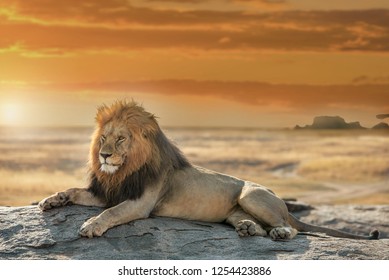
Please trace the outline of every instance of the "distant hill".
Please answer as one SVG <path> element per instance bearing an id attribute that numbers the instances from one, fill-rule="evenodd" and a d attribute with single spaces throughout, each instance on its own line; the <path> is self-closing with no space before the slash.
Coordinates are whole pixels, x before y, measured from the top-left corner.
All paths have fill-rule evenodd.
<path id="1" fill-rule="evenodd" d="M 372 127 L 372 129 L 389 129 L 389 125 L 387 123 L 381 122 L 380 123 Z"/>
<path id="2" fill-rule="evenodd" d="M 384 122 L 381 122 L 371 128 L 374 129 L 388 129 L 389 131 L 389 126 L 388 124 Z M 389 114 L 379 114 L 375 117 L 377 117 L 377 119 L 382 119 L 389 118 Z"/>
<path id="3" fill-rule="evenodd" d="M 316 117 L 315 117 L 312 125 L 307 125 L 303 127 L 297 125 L 294 129 L 365 129 L 365 128 L 361 126 L 359 122 L 353 122 L 347 123 L 342 117 L 336 116 L 318 116 Z"/>

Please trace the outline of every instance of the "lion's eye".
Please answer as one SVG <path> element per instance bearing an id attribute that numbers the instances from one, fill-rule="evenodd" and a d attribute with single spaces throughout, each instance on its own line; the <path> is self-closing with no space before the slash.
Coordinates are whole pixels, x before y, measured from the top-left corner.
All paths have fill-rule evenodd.
<path id="1" fill-rule="evenodd" d="M 117 143 L 121 143 L 125 141 L 127 139 L 125 137 L 121 136 L 119 138 L 118 136 Z"/>
<path id="2" fill-rule="evenodd" d="M 100 138 L 100 142 L 103 143 L 105 142 L 106 138 L 103 134 Z"/>

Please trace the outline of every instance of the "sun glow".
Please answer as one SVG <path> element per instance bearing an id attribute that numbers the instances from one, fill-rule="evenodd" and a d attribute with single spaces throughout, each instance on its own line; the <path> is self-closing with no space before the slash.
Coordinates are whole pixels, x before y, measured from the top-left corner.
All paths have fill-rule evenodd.
<path id="1" fill-rule="evenodd" d="M 22 105 L 15 103 L 2 103 L 4 104 L 0 104 L 0 125 L 10 126 L 19 125 L 22 123 L 23 119 L 23 110 Z"/>

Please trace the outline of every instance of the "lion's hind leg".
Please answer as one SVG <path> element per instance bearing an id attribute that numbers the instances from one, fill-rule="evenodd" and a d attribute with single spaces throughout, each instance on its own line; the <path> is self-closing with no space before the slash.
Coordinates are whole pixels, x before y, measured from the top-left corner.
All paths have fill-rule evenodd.
<path id="1" fill-rule="evenodd" d="M 268 234 L 255 219 L 255 218 L 245 212 L 240 208 L 235 211 L 227 218 L 226 222 L 234 226 L 239 236 L 243 237 L 248 236 L 265 236 Z"/>
<path id="2" fill-rule="evenodd" d="M 293 238 L 297 235 L 298 231 L 295 229 L 289 226 L 284 226 L 280 227 L 277 227 L 273 228 L 269 231 L 269 235 L 271 238 L 271 239 L 276 241 L 289 240 Z"/>
<path id="3" fill-rule="evenodd" d="M 268 231 L 270 237 L 274 240 L 289 240 L 293 238 L 297 235 L 298 231 L 292 227 L 288 222 L 288 211 L 285 203 L 271 192 L 264 188 L 257 186 L 245 186 L 238 201 L 243 210 L 251 215 L 261 224 L 265 226 Z"/>

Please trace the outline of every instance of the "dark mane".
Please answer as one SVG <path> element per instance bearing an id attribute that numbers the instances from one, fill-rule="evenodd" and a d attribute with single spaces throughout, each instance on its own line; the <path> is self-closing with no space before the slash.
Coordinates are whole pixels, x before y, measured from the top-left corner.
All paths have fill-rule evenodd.
<path id="1" fill-rule="evenodd" d="M 183 169 L 183 168 L 191 166 L 189 162 L 177 146 L 172 143 L 165 135 L 160 129 L 155 138 L 155 139 L 152 140 L 159 149 L 160 157 L 161 161 L 160 165 L 166 164 L 171 166 L 175 169 Z"/>
<path id="2" fill-rule="evenodd" d="M 158 181 L 160 176 L 166 172 L 185 168 L 191 166 L 189 162 L 178 148 L 165 136 L 163 132 L 159 129 L 158 133 L 154 136 L 151 136 L 149 140 L 152 141 L 158 150 L 159 156 L 156 156 L 144 165 L 138 170 L 126 176 L 119 186 L 112 186 L 106 187 L 103 183 L 99 181 L 95 173 L 90 174 L 88 190 L 94 195 L 105 201 L 107 207 L 111 207 L 120 203 L 126 200 L 135 200 L 141 198 L 147 186 L 151 186 Z M 115 174 L 110 175 L 115 177 Z M 156 162 L 157 159 L 160 162 Z"/>

